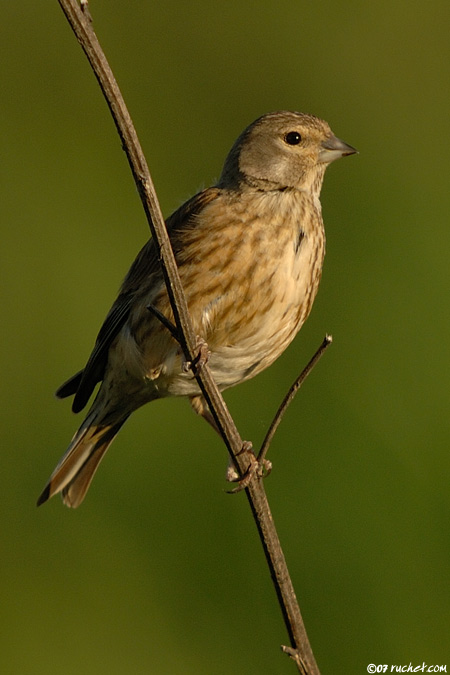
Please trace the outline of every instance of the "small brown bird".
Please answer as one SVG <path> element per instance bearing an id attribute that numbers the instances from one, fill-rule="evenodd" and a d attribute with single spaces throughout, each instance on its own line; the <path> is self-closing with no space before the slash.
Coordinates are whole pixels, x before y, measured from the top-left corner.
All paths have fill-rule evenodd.
<path id="1" fill-rule="evenodd" d="M 312 115 L 283 111 L 264 115 L 244 130 L 232 147 L 217 185 L 200 192 L 175 211 L 166 223 L 196 334 L 207 343 L 210 354 L 208 362 L 219 388 L 223 390 L 255 376 L 274 362 L 291 342 L 308 316 L 318 288 L 325 250 L 325 239 L 319 198 L 325 170 L 330 162 L 357 151 L 336 137 L 326 122 Z M 170 321 L 174 320 L 154 244 L 151 239 L 138 254 L 99 333 L 92 353 L 84 369 L 63 384 L 56 393 L 59 398 L 74 395 L 72 410 L 77 413 L 86 405 L 97 383 L 102 383 L 91 408 L 38 500 L 38 506 L 60 491 L 65 505 L 76 508 L 82 501 L 100 461 L 119 430 L 132 412 L 149 401 L 168 396 L 187 396 L 196 412 L 211 422 L 211 416 L 193 375 L 183 367 L 183 354 L 170 332 L 148 308 L 150 304 Z"/>

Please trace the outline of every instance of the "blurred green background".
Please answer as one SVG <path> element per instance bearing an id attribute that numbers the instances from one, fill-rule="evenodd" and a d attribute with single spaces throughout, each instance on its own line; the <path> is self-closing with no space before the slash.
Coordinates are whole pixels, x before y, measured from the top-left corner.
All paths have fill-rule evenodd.
<path id="1" fill-rule="evenodd" d="M 322 200 L 327 233 L 327 256 L 322 284 L 312 315 L 298 338 L 273 367 L 225 396 L 243 437 L 260 443 L 283 394 L 328 331 L 335 341 L 290 409 L 270 450 L 274 468 L 266 487 L 316 658 L 323 674 L 364 674 L 368 664 L 450 664 L 449 327 L 449 156 L 450 6 L 448 1 L 350 2 L 154 2 L 92 0 L 95 28 L 120 84 L 144 146 L 165 215 L 218 176 L 227 151 L 240 131 L 261 113 L 278 109 L 297 109 L 324 117 L 338 136 L 360 149 L 360 155 L 339 162 L 327 171 Z M 171 674 L 288 673 L 296 670 L 278 647 L 288 641 L 244 494 L 232 498 L 223 492 L 226 452 L 207 425 L 195 418 L 185 400 L 162 401 L 139 410 L 122 430 L 80 510 L 70 511 L 57 498 L 38 510 L 33 504 L 79 422 L 67 403 L 54 400 L 55 387 L 84 364 L 99 327 L 132 260 L 148 235 L 146 221 L 110 116 L 91 71 L 56 2 L 21 1 L 2 4 L 0 79 L 2 247 L 1 442 L 2 509 L 0 672 L 7 674 Z"/>

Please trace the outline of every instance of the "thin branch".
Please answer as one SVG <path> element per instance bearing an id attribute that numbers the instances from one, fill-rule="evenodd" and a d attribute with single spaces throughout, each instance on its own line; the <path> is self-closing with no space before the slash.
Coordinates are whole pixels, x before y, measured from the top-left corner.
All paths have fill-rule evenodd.
<path id="1" fill-rule="evenodd" d="M 175 320 L 177 334 L 187 362 L 195 364 L 197 337 L 194 333 L 171 245 L 146 161 L 131 119 L 113 74 L 93 30 L 87 0 L 82 0 L 82 9 L 76 0 L 58 0 L 61 7 L 85 53 L 100 85 L 114 120 L 143 204 L 152 235 L 158 250 L 162 268 Z M 254 516 L 291 643 L 290 654 L 302 675 L 320 675 L 310 646 L 286 563 L 272 517 L 262 481 L 255 475 L 245 491 Z M 243 442 L 207 365 L 194 371 L 200 387 L 231 456 L 241 475 L 245 474 L 255 456 L 249 452 L 241 452 Z"/>
<path id="2" fill-rule="evenodd" d="M 176 328 L 172 322 L 156 307 L 152 304 L 148 304 L 147 308 L 168 330 L 174 339 L 178 342 L 180 342 L 179 334 Z"/>
<path id="3" fill-rule="evenodd" d="M 305 380 L 319 360 L 325 351 L 332 342 L 332 335 L 326 335 L 323 341 L 313 356 L 300 374 L 291 386 L 285 397 L 279 407 L 265 437 L 258 455 L 258 461 L 261 465 L 265 458 L 271 442 L 276 431 L 287 409 Z"/>

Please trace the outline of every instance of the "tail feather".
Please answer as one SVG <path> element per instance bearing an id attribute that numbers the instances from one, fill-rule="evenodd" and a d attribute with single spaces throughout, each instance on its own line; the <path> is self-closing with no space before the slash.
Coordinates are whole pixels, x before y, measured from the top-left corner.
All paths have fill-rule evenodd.
<path id="1" fill-rule="evenodd" d="M 65 398 L 70 396 L 76 394 L 81 382 L 84 370 L 81 370 L 78 372 L 62 384 L 57 390 L 55 394 L 57 398 Z"/>
<path id="2" fill-rule="evenodd" d="M 78 507 L 84 498 L 100 462 L 118 432 L 126 420 L 127 416 L 112 424 L 105 425 L 100 423 L 94 424 L 97 414 L 94 410 L 86 419 L 75 435 L 65 454 L 55 469 L 37 502 L 38 507 L 54 495 L 61 492 L 63 501 L 67 506 L 74 508 Z"/>

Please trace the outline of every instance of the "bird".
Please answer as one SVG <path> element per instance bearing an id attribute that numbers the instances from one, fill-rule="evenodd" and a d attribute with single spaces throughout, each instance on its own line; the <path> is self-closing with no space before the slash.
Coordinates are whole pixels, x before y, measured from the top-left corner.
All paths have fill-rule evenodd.
<path id="1" fill-rule="evenodd" d="M 325 236 L 319 197 L 326 168 L 333 160 L 356 153 L 356 149 L 336 137 L 327 122 L 311 114 L 289 111 L 277 111 L 260 116 L 240 134 L 227 156 L 218 182 L 190 198 L 167 219 L 166 224 L 195 333 L 207 345 L 209 367 L 221 391 L 254 377 L 273 363 L 293 340 L 309 314 L 319 286 L 325 251 Z M 56 393 L 57 398 L 73 397 L 72 411 L 79 412 L 86 406 L 97 384 L 101 383 L 90 409 L 38 499 L 38 506 L 59 492 L 65 505 L 75 508 L 81 504 L 100 462 L 111 443 L 132 412 L 148 402 L 171 396 L 186 396 L 194 410 L 214 426 L 214 421 L 191 370 L 187 369 L 179 343 L 168 328 L 174 320 L 154 240 L 150 239 L 137 255 L 101 328 L 86 366 L 59 387 Z"/>

